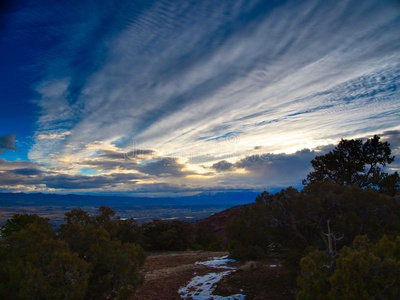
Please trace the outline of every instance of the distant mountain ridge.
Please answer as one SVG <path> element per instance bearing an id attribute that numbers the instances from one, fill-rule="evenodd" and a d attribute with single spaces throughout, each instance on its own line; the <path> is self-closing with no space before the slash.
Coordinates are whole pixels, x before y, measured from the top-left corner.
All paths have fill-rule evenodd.
<path id="1" fill-rule="evenodd" d="M 83 195 L 73 194 L 56 194 L 34 193 L 0 193 L 0 206 L 99 206 L 103 205 L 116 206 L 133 206 L 137 205 L 141 206 L 168 205 L 196 205 L 229 206 L 234 206 L 253 202 L 259 193 L 251 191 L 245 191 L 241 192 L 229 192 L 207 193 L 202 193 L 190 196 L 153 198 L 149 197 L 136 197 L 114 196 Z"/>

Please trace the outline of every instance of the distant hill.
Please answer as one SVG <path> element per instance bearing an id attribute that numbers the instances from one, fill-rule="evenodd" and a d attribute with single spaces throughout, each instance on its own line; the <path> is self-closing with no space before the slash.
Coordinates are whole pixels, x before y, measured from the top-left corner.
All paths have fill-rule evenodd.
<path id="1" fill-rule="evenodd" d="M 236 217 L 240 214 L 241 209 L 252 204 L 247 204 L 245 205 L 241 205 L 230 208 L 214 214 L 208 217 L 195 222 L 196 226 L 203 228 L 216 234 L 219 238 L 226 239 L 226 229 L 230 221 Z"/>

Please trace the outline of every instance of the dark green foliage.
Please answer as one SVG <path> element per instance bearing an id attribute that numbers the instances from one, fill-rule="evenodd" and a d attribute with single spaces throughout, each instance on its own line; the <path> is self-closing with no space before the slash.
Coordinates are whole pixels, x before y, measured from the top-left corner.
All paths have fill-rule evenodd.
<path id="1" fill-rule="evenodd" d="M 58 235 L 46 219 L 33 215 L 14 215 L 2 228 L 2 237 L 0 245 L 0 299 L 128 299 L 142 282 L 142 278 L 137 269 L 144 264 L 145 256 L 143 249 L 135 243 L 139 243 L 138 227 L 134 219 L 124 220 L 113 218 L 116 213 L 107 207 L 100 207 L 100 215 L 92 216 L 82 210 L 74 209 L 66 214 L 66 224 L 61 225 Z"/>
<path id="2" fill-rule="evenodd" d="M 82 225 L 84 226 L 93 223 L 92 220 L 91 216 L 86 211 L 79 209 L 73 209 L 69 212 L 65 213 L 65 220 L 68 225 L 73 224 Z"/>
<path id="3" fill-rule="evenodd" d="M 265 192 L 258 196 L 255 203 L 251 206 L 243 208 L 240 216 L 232 221 L 228 227 L 229 251 L 231 256 L 238 259 L 256 259 L 268 256 L 272 250 L 281 249 L 289 247 L 296 248 L 305 248 L 308 244 L 303 232 L 300 231 L 301 227 L 297 219 L 297 214 L 302 206 L 300 193 L 295 188 L 289 188 L 273 195 Z"/>
<path id="4" fill-rule="evenodd" d="M 0 280 L 1 284 L 0 293 L 0 299 L 84 299 L 89 277 L 88 266 L 77 254 L 71 253 L 67 244 L 63 241 L 58 240 L 54 231 L 48 223 L 46 219 L 39 220 L 39 216 L 32 216 L 24 215 L 22 220 L 35 220 L 35 222 L 27 222 L 25 227 L 21 227 L 18 231 L 14 229 L 12 234 L 1 240 L 0 251 Z M 15 216 L 7 225 L 14 224 L 21 220 L 21 216 Z"/>
<path id="5" fill-rule="evenodd" d="M 89 299 L 127 299 L 131 297 L 133 293 L 142 282 L 142 278 L 138 273 L 138 267 L 143 265 L 145 260 L 145 255 L 140 246 L 128 243 L 122 244 L 117 241 L 112 241 L 108 239 L 91 245 L 89 250 L 86 254 L 86 260 L 90 265 L 91 272 L 92 276 L 89 282 L 88 290 L 87 294 Z"/>
<path id="6" fill-rule="evenodd" d="M 325 253 L 321 251 L 314 251 L 302 259 L 300 263 L 301 270 L 298 280 L 299 291 L 297 297 L 299 299 L 379 299 L 397 300 L 400 293 L 400 235 L 395 241 L 391 241 L 385 236 L 375 244 L 370 242 L 366 236 L 357 236 L 354 241 L 352 248 L 346 246 L 339 253 L 336 263 L 336 268 L 332 273 L 329 269 L 329 256 Z"/>
<path id="7" fill-rule="evenodd" d="M 99 210 L 100 214 L 93 217 L 93 223 L 98 227 L 104 228 L 110 235 L 112 239 L 117 239 L 118 232 L 118 228 L 119 224 L 117 220 L 119 220 L 113 218 L 115 215 L 115 211 L 113 210 L 109 207 L 105 206 L 101 206 L 98 210 Z"/>
<path id="8" fill-rule="evenodd" d="M 61 229 L 65 228 L 67 224 L 72 231 L 73 225 L 81 225 L 83 226 L 92 225 L 96 228 L 101 228 L 108 232 L 111 239 L 119 241 L 123 243 L 128 242 L 136 244 L 141 244 L 141 231 L 135 220 L 132 218 L 126 219 L 122 219 L 118 217 L 114 217 L 116 213 L 112 209 L 106 206 L 101 206 L 99 209 L 100 214 L 94 216 L 90 216 L 86 211 L 79 209 L 73 209 L 65 214 L 66 225 L 61 225 Z"/>
<path id="9" fill-rule="evenodd" d="M 223 249 L 222 243 L 221 239 L 217 237 L 217 235 L 208 229 L 207 229 L 203 227 L 197 227 L 195 230 L 195 237 L 194 244 L 190 245 L 193 250 L 214 251 L 218 251 Z"/>
<path id="10" fill-rule="evenodd" d="M 372 189 L 365 190 L 358 187 L 347 187 L 338 185 L 332 182 L 314 182 L 299 192 L 291 187 L 274 195 L 265 193 L 258 197 L 255 204 L 243 211 L 241 216 L 234 221 L 228 228 L 228 234 L 230 241 L 230 254 L 238 258 L 259 258 L 268 255 L 272 247 L 289 250 L 289 256 L 295 253 L 302 254 L 308 246 L 318 249 L 323 249 L 331 253 L 333 259 L 338 249 L 351 243 L 355 236 L 361 234 L 366 234 L 374 241 L 378 240 L 384 233 L 392 237 L 400 233 L 400 203 L 396 199 L 383 195 Z"/>
<path id="11" fill-rule="evenodd" d="M 400 294 L 400 212 L 400 200 L 389 196 L 395 194 L 399 187 L 399 177 L 397 173 L 390 175 L 380 170 L 394 160 L 388 143 L 382 143 L 377 135 L 363 143 L 361 140 L 342 140 L 333 151 L 312 161 L 314 171 L 308 175 L 304 189 L 299 192 L 291 187 L 273 195 L 265 192 L 258 197 L 253 205 L 244 209 L 239 217 L 232 222 L 227 230 L 230 241 L 229 253 L 236 258 L 247 259 L 262 258 L 270 255 L 271 251 L 278 250 L 286 255 L 286 259 L 290 266 L 299 266 L 301 271 L 298 280 L 299 291 L 297 299 L 397 299 Z M 397 238 L 396 242 L 389 241 Z"/>
<path id="12" fill-rule="evenodd" d="M 178 251 L 187 250 L 192 244 L 194 240 L 194 230 L 191 224 L 186 222 L 177 220 L 173 221 L 154 220 L 151 222 L 149 222 L 142 225 L 143 243 L 145 250 L 173 250 Z"/>
<path id="13" fill-rule="evenodd" d="M 394 161 L 394 156 L 391 156 L 391 151 L 389 143 L 380 141 L 380 137 L 376 135 L 372 138 L 367 140 L 363 144 L 362 140 L 344 140 L 343 138 L 333 151 L 321 156 L 317 156 L 314 160 L 311 161 L 314 171 L 309 174 L 303 183 L 308 184 L 312 182 L 331 180 L 341 185 L 352 186 L 358 186 L 362 188 L 375 188 L 384 193 L 393 196 L 399 190 L 400 182 L 400 178 L 397 172 L 390 174 L 384 172 L 380 169 Z"/>
<path id="14" fill-rule="evenodd" d="M 61 225 L 60 232 L 60 237 L 67 242 L 72 250 L 88 263 L 91 274 L 87 290 L 87 299 L 126 299 L 130 297 L 134 291 L 141 283 L 142 279 L 138 272 L 138 268 L 144 264 L 145 258 L 145 254 L 140 246 L 128 242 L 127 239 L 134 240 L 134 237 L 129 237 L 125 229 L 124 241 L 118 240 L 120 225 L 124 223 L 119 219 L 112 219 L 115 213 L 110 209 L 106 207 L 100 207 L 101 214 L 96 216 L 89 216 L 79 210 L 72 211 L 66 215 L 67 224 Z"/>
<path id="15" fill-rule="evenodd" d="M 400 221 L 398 217 L 400 210 L 400 203 L 396 199 L 383 195 L 372 189 L 362 189 L 358 187 L 345 187 L 337 185 L 331 182 L 323 183 L 312 183 L 301 191 L 302 204 L 298 213 L 297 220 L 304 220 L 301 224 L 300 231 L 307 240 L 307 245 L 312 245 L 318 248 L 329 249 L 329 239 L 332 238 L 333 247 L 341 248 L 344 245 L 349 245 L 356 235 L 367 234 L 372 240 L 376 241 L 384 234 L 388 234 L 394 236 L 400 232 Z"/>
<path id="16" fill-rule="evenodd" d="M 37 224 L 43 228 L 46 227 L 46 230 L 51 230 L 51 226 L 47 219 L 39 217 L 38 215 L 32 214 L 15 214 L 10 218 L 12 219 L 7 220 L 5 226 L 1 227 L 0 232 L 2 237 L 6 238 L 12 234 L 13 232 L 17 232 L 31 224 Z"/>
<path id="17" fill-rule="evenodd" d="M 229 242 L 228 247 L 231 256 L 236 259 L 255 259 L 265 257 L 269 251 L 271 240 L 270 229 L 267 222 L 265 222 L 264 217 L 267 214 L 264 200 L 269 197 L 269 193 L 264 193 L 257 198 L 256 202 L 253 206 L 242 208 L 240 217 L 236 218 L 228 225 L 227 232 Z"/>
<path id="18" fill-rule="evenodd" d="M 142 245 L 143 244 L 142 240 L 141 229 L 133 218 L 128 218 L 130 219 L 117 219 L 115 222 L 117 223 L 118 227 L 116 234 L 116 238 L 123 243 L 131 243 L 138 244 Z"/>
<path id="19" fill-rule="evenodd" d="M 330 273 L 329 269 L 330 259 L 328 254 L 319 250 L 314 250 L 300 260 L 300 275 L 297 280 L 297 285 L 300 290 L 297 295 L 297 299 L 311 300 L 312 299 L 319 300 L 323 300 L 327 299 L 327 294 L 330 288 L 330 286 L 328 278 Z"/>

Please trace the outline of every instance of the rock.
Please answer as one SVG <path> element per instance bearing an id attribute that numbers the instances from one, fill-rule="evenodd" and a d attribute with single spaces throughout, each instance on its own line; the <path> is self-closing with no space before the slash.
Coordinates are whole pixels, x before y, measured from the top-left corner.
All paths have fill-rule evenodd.
<path id="1" fill-rule="evenodd" d="M 262 265 L 259 262 L 255 261 L 249 261 L 247 262 L 243 265 L 238 268 L 238 270 L 245 271 L 251 269 L 253 269 Z"/>

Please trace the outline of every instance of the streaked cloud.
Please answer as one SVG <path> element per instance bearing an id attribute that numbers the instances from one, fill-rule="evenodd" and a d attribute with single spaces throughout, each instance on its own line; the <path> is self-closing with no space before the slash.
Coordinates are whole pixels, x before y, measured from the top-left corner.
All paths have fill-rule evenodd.
<path id="1" fill-rule="evenodd" d="M 49 140 L 58 139 L 63 139 L 71 133 L 70 131 L 59 131 L 57 132 L 50 132 L 46 134 L 39 134 L 35 137 L 39 140 L 44 140 L 51 139 Z"/>

